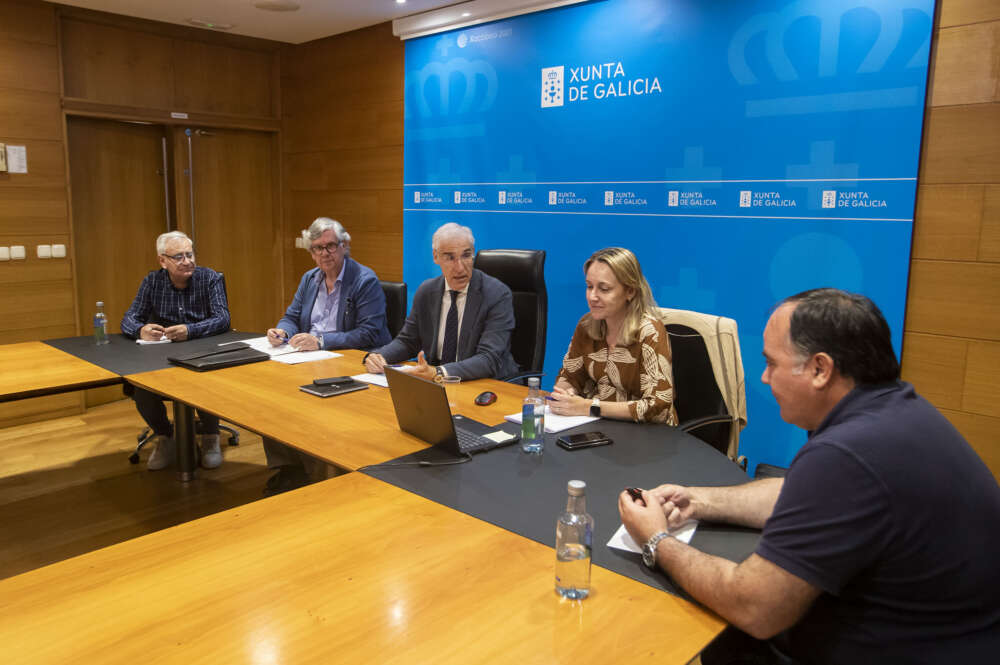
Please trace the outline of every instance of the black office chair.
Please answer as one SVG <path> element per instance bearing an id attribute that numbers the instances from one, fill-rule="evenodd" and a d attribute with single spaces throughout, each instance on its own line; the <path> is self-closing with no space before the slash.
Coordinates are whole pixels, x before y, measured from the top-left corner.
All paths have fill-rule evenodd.
<path id="1" fill-rule="evenodd" d="M 387 326 L 391 337 L 395 338 L 405 323 L 407 312 L 407 287 L 405 282 L 393 282 L 380 280 L 380 284 L 385 295 L 386 305 Z"/>
<path id="2" fill-rule="evenodd" d="M 678 414 L 679 428 L 706 442 L 745 468 L 746 461 L 738 453 L 739 434 L 746 421 L 742 362 L 740 358 L 735 320 L 682 310 L 661 309 L 661 318 L 670 337 L 673 358 L 674 404 Z M 709 344 L 714 347 L 710 353 Z"/>
<path id="3" fill-rule="evenodd" d="M 140 460 L 140 453 L 142 449 L 148 442 L 154 438 L 154 434 L 150 427 L 146 427 L 137 437 L 137 445 L 134 451 L 130 455 L 128 459 L 131 464 L 138 464 Z M 224 433 L 229 435 L 228 446 L 239 446 L 239 432 L 234 428 L 224 425 L 220 423 L 220 436 Z M 127 398 L 131 398 L 134 392 L 134 387 L 126 381 L 123 385 L 123 393 Z M 200 435 L 203 434 L 203 423 L 196 418 L 195 427 L 196 434 Z M 224 274 L 220 273 L 223 288 L 228 302 L 228 294 Z"/>
<path id="4" fill-rule="evenodd" d="M 512 290 L 515 325 L 511 341 L 511 352 L 522 373 L 506 380 L 526 384 L 529 377 L 541 377 L 545 355 L 547 322 L 547 292 L 544 275 L 545 250 L 492 249 L 479 251 L 475 258 L 474 267 L 506 284 Z"/>

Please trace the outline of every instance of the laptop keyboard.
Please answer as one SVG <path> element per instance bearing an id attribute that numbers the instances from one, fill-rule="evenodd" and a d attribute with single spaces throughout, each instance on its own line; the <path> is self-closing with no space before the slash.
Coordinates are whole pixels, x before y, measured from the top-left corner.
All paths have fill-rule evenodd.
<path id="1" fill-rule="evenodd" d="M 464 453 L 471 453 L 489 449 L 498 445 L 493 441 L 485 437 L 462 428 L 456 426 L 455 430 L 460 451 Z"/>

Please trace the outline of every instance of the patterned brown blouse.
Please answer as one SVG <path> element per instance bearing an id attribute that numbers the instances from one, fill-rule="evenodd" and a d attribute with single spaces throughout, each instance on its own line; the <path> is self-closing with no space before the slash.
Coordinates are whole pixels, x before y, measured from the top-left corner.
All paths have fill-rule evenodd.
<path id="1" fill-rule="evenodd" d="M 637 422 L 652 422 L 677 425 L 677 415 L 673 403 L 672 370 L 672 354 L 667 332 L 659 320 L 646 315 L 640 328 L 637 341 L 628 346 L 616 346 L 610 353 L 606 340 L 593 340 L 583 326 L 583 319 L 578 323 L 558 376 L 568 381 L 579 395 L 590 398 L 596 397 L 603 401 L 627 402 L 633 420 Z"/>

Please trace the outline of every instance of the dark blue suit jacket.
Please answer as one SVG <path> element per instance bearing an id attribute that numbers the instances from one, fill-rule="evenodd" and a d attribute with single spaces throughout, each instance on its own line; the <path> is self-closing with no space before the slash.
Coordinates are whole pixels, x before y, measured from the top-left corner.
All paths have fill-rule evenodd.
<path id="1" fill-rule="evenodd" d="M 344 274 L 339 296 L 340 300 L 337 318 L 337 331 L 323 334 L 323 349 L 358 349 L 369 350 L 386 343 L 391 339 L 387 327 L 385 297 L 377 277 L 372 270 L 346 256 Z M 308 271 L 303 275 L 292 302 L 276 327 L 287 332 L 289 337 L 300 332 L 309 332 L 311 315 L 317 292 L 317 274 L 321 271 L 318 267 Z"/>
<path id="2" fill-rule="evenodd" d="M 510 352 L 511 333 L 515 325 L 511 293 L 508 287 L 498 280 L 478 270 L 474 270 L 469 285 L 459 338 L 456 362 L 445 364 L 444 369 L 448 374 L 459 376 L 463 379 L 492 378 L 504 379 L 519 373 L 519 369 Z M 439 365 L 438 333 L 445 282 L 443 275 L 422 283 L 415 294 L 411 310 L 402 329 L 392 342 L 376 351 L 390 363 L 411 359 L 422 349 L 429 364 Z"/>

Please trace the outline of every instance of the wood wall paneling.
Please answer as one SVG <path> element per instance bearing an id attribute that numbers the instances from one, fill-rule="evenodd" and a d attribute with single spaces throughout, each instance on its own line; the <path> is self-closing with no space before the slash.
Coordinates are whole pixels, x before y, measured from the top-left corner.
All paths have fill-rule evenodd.
<path id="1" fill-rule="evenodd" d="M 4 289 L 9 292 L 0 301 L 0 320 L 4 321 L 5 328 L 18 329 L 42 328 L 57 326 L 75 326 L 72 280 L 45 282 L 31 282 L 23 283 L 12 289 Z"/>
<path id="2" fill-rule="evenodd" d="M 939 31 L 935 53 L 933 87 L 931 91 L 931 106 L 941 106 L 983 103 L 993 101 L 1000 74 L 1000 22 L 990 22 L 943 29 Z"/>
<path id="3" fill-rule="evenodd" d="M 7 288 L 17 288 L 17 284 L 28 282 L 59 282 L 72 279 L 73 273 L 71 264 L 68 259 L 45 259 L 29 258 L 23 261 L 9 261 L 0 263 L 0 284 Z M 12 240 L 0 236 L 0 245 L 17 244 Z M 34 245 L 30 245 L 30 258 L 35 254 Z M 60 238 L 58 242 L 66 242 L 66 238 Z M 22 238 L 18 238 L 17 242 L 23 242 Z M 10 343 L 5 338 L 4 343 Z"/>
<path id="4" fill-rule="evenodd" d="M 64 18 L 62 22 L 62 53 L 65 96 L 110 104 L 165 109 L 170 107 L 173 100 L 173 52 L 171 40 L 151 33 L 134 31 L 112 26 Z"/>
<path id="5" fill-rule="evenodd" d="M 21 41 L 53 45 L 57 43 L 56 23 L 53 5 L 46 3 L 32 1 L 28 2 L 22 2 L 15 0 L 4 0 L 0 5 L 0 38 L 13 39 Z"/>
<path id="6" fill-rule="evenodd" d="M 980 242 L 978 260 L 992 262 L 1000 262 L 1000 184 L 986 186 L 984 192 L 984 200 Z"/>
<path id="7" fill-rule="evenodd" d="M 58 94 L 8 88 L 0 90 L 0 132 L 6 136 L 21 139 L 41 139 L 46 140 L 55 139 L 62 140 L 62 134 L 60 110 L 60 100 Z M 29 170 L 31 167 L 31 155 L 29 155 Z"/>
<path id="8" fill-rule="evenodd" d="M 967 106 L 932 108 L 927 115 L 927 121 L 919 179 L 921 184 L 962 183 L 1000 183 L 1000 102 Z"/>
<path id="9" fill-rule="evenodd" d="M 902 363 L 902 378 L 913 384 L 917 391 L 928 400 L 940 408 L 961 409 L 966 368 L 967 341 L 953 338 L 915 333 L 906 333 L 904 337 Z"/>
<path id="10" fill-rule="evenodd" d="M 272 115 L 272 80 L 271 61 L 273 56 L 265 52 L 241 49 L 187 40 L 173 40 L 173 57 L 175 69 L 173 106 L 177 108 L 223 114 L 268 117 Z"/>
<path id="11" fill-rule="evenodd" d="M 0 427 L 7 427 L 74 413 L 79 413 L 81 409 L 81 398 L 80 393 L 61 394 L 20 400 L 13 402 L 0 403 Z"/>
<path id="12" fill-rule="evenodd" d="M 980 185 L 929 185 L 919 187 L 914 228 L 912 258 L 967 260 L 976 260 L 979 252 L 983 207 L 984 187 Z"/>
<path id="13" fill-rule="evenodd" d="M 993 0 L 940 0 L 940 27 L 944 27 L 996 20 L 1000 20 L 1000 4 Z"/>
<path id="14" fill-rule="evenodd" d="M 59 93 L 58 51 L 55 45 L 5 39 L 0 38 L 0 88 L 13 88 L 42 92 Z"/>
<path id="15" fill-rule="evenodd" d="M 942 414 L 954 425 L 993 473 L 1000 483 L 1000 445 L 997 445 L 997 433 L 1000 429 L 1000 418 L 985 416 L 947 409 L 941 409 Z"/>
<path id="16" fill-rule="evenodd" d="M 911 263 L 910 287 L 905 329 L 909 331 L 976 339 L 1000 340 L 1000 300 L 997 296 L 1000 291 L 1000 264 L 969 263 L 915 259 Z"/>
<path id="17" fill-rule="evenodd" d="M 292 190 L 312 189 L 325 190 L 401 189 L 403 183 L 402 146 L 387 146 L 362 149 L 290 154 L 288 158 Z"/>
<path id="18" fill-rule="evenodd" d="M 292 153 L 364 148 L 391 145 L 403 145 L 403 103 L 399 100 L 362 105 L 353 100 L 351 102 L 334 104 L 329 107 L 310 110 L 297 110 L 294 116 L 287 113 L 283 121 L 284 139 L 286 151 Z"/>
<path id="19" fill-rule="evenodd" d="M 972 341 L 969 345 L 961 410 L 987 416 L 1000 417 L 1000 358 L 1000 342 Z M 1000 441 L 995 440 L 1000 448 Z"/>
<path id="20" fill-rule="evenodd" d="M 0 187 L 0 236 L 37 236 L 41 234 L 63 236 L 68 234 L 66 191 L 64 187 L 14 187 Z M 29 155 L 29 169 L 32 167 Z"/>

